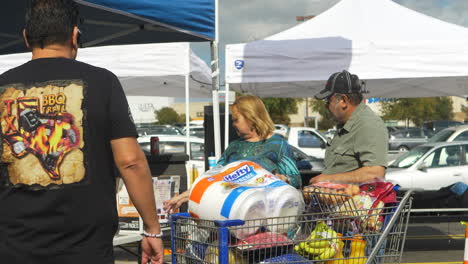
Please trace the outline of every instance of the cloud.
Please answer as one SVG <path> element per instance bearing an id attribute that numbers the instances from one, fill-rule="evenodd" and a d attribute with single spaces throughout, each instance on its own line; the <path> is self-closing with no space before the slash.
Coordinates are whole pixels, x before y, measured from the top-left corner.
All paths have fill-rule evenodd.
<path id="1" fill-rule="evenodd" d="M 226 44 L 246 42 L 261 39 L 297 25 L 296 16 L 317 15 L 335 4 L 339 0 L 244 0 L 236 1 L 222 1 L 220 11 L 220 41 Z"/>
<path id="2" fill-rule="evenodd" d="M 468 27 L 468 1 L 464 0 L 423 0 L 425 1 L 417 0 L 395 0 L 395 2 L 414 10 L 450 23 L 452 23 Z"/>

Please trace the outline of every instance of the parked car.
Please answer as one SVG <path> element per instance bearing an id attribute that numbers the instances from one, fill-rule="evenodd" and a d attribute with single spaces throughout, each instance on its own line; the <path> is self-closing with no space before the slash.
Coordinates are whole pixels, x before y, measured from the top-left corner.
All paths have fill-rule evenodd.
<path id="1" fill-rule="evenodd" d="M 439 120 L 435 121 L 429 121 L 423 122 L 423 123 L 422 127 L 426 129 L 431 130 L 435 133 L 436 133 L 446 128 L 456 126 L 463 125 L 463 123 L 461 122 L 456 121 L 452 120 Z"/>
<path id="2" fill-rule="evenodd" d="M 274 129 L 275 127 L 274 133 L 277 134 L 278 134 L 284 137 L 288 137 L 287 136 L 289 129 L 289 127 L 287 125 L 279 124 L 274 124 Z"/>
<path id="3" fill-rule="evenodd" d="M 204 124 L 204 120 L 193 120 L 188 123 L 192 126 L 203 126 Z"/>
<path id="4" fill-rule="evenodd" d="M 334 136 L 337 130 L 335 129 L 328 129 L 327 132 L 324 133 L 325 137 L 330 140 L 333 139 Z"/>
<path id="5" fill-rule="evenodd" d="M 397 158 L 394 162 L 389 165 L 386 174 L 386 180 L 399 185 L 404 189 L 415 188 L 422 190 L 437 190 L 457 182 L 462 182 L 468 184 L 468 141 L 459 141 L 455 142 L 429 143 L 418 146 Z"/>
<path id="6" fill-rule="evenodd" d="M 438 142 L 442 142 L 463 141 L 468 141 L 468 125 L 462 125 L 460 126 L 452 127 L 444 129 L 440 131 L 428 140 L 428 143 Z"/>
<path id="7" fill-rule="evenodd" d="M 287 138 L 289 144 L 299 149 L 308 155 L 314 157 L 318 158 L 323 159 L 325 155 L 325 149 L 327 145 L 327 138 L 315 129 L 308 127 L 290 127 Z"/>
<path id="8" fill-rule="evenodd" d="M 204 138 L 205 132 L 205 130 L 203 126 L 190 126 L 190 136 L 198 137 L 200 138 Z M 183 131 L 184 134 L 186 134 L 187 128 L 184 128 Z"/>
<path id="9" fill-rule="evenodd" d="M 395 133 L 402 129 L 405 129 L 405 127 L 395 126 L 387 126 L 388 134 L 390 135 L 391 133 Z"/>
<path id="10" fill-rule="evenodd" d="M 297 166 L 300 172 L 304 172 L 311 171 L 320 172 L 324 170 L 324 159 L 322 159 L 314 157 L 308 155 L 302 151 L 295 147 L 291 146 L 292 153 Z"/>
<path id="11" fill-rule="evenodd" d="M 159 151 L 161 154 L 182 153 L 186 153 L 186 147 L 187 137 L 179 135 L 156 135 L 159 139 Z M 190 137 L 190 154 L 191 160 L 195 160 L 204 161 L 204 139 L 196 137 Z M 150 146 L 150 142 L 151 136 L 139 137 L 138 141 L 142 149 L 147 155 L 151 155 Z"/>
<path id="12" fill-rule="evenodd" d="M 406 129 L 401 129 L 396 132 L 390 134 L 389 139 L 389 151 L 397 151 L 404 152 L 409 150 L 419 145 L 426 143 L 428 139 L 433 135 L 432 131 L 430 130 L 419 128 L 404 128 Z"/>
<path id="13" fill-rule="evenodd" d="M 184 133 L 181 128 L 169 125 L 153 125 L 151 126 L 137 127 L 137 131 L 140 137 L 141 136 L 162 135 L 184 135 Z"/>

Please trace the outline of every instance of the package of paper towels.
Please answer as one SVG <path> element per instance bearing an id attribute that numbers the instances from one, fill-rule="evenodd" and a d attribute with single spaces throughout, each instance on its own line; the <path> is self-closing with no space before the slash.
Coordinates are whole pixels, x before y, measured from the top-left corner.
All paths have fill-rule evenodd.
<path id="1" fill-rule="evenodd" d="M 301 193 L 293 187 L 282 181 L 268 171 L 251 161 L 237 161 L 224 166 L 217 166 L 198 177 L 192 186 L 189 197 L 189 212 L 193 217 L 210 220 L 219 220 L 236 219 L 247 220 L 258 219 L 254 221 L 248 221 L 247 226 L 230 229 L 237 238 L 243 238 L 254 233 L 263 226 L 271 231 L 281 233 L 287 232 L 294 223 L 290 218 L 287 222 L 280 217 L 296 216 L 304 211 L 304 202 Z"/>

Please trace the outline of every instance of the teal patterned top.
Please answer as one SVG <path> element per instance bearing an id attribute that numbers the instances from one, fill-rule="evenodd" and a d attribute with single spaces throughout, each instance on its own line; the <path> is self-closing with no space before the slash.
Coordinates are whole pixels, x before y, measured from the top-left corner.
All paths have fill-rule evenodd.
<path id="1" fill-rule="evenodd" d="M 271 172 L 285 175 L 290 177 L 290 184 L 296 188 L 301 188 L 302 182 L 300 174 L 298 170 L 289 145 L 281 136 L 275 134 L 268 139 L 256 142 L 251 142 L 240 139 L 231 142 L 220 158 L 217 164 L 225 166 L 224 165 L 240 160 L 247 160 L 255 162 L 267 170 Z"/>

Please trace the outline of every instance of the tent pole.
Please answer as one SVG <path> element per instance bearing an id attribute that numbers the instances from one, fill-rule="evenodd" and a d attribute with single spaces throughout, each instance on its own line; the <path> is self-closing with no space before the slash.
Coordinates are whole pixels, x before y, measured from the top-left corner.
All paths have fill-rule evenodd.
<path id="1" fill-rule="evenodd" d="M 190 44 L 186 42 L 187 46 L 187 64 L 185 78 L 185 111 L 186 133 L 186 153 L 189 157 L 189 162 L 191 159 L 191 150 L 190 145 L 191 147 L 190 136 L 190 98 L 189 89 L 190 84 L 191 64 L 191 53 Z M 194 168 L 190 168 L 188 171 L 190 172 L 190 175 L 187 175 L 186 180 L 187 178 L 187 188 L 191 187 L 193 177 L 191 176 L 195 173 L 191 170 Z"/>
<path id="2" fill-rule="evenodd" d="M 225 140 L 224 149 L 227 149 L 229 142 L 229 116 L 230 112 L 229 103 L 230 102 L 229 97 L 230 88 L 229 87 L 229 83 L 225 83 Z"/>
<path id="3" fill-rule="evenodd" d="M 190 146 L 190 127 L 189 123 L 190 119 L 190 108 L 189 104 L 190 102 L 189 97 L 189 92 L 190 74 L 191 70 L 190 65 L 190 54 L 191 52 L 189 43 L 185 43 L 187 44 L 187 64 L 185 78 L 185 112 L 186 132 L 186 153 L 189 157 L 189 161 L 191 159 Z"/>
<path id="4" fill-rule="evenodd" d="M 219 7 L 218 0 L 215 0 L 215 39 L 211 43 L 211 62 L 212 76 L 213 98 L 213 115 L 214 137 L 214 141 L 215 153 L 216 160 L 219 160 L 221 153 L 221 140 L 220 133 L 219 98 L 219 76 L 218 53 L 219 27 L 219 22 L 218 9 Z"/>

